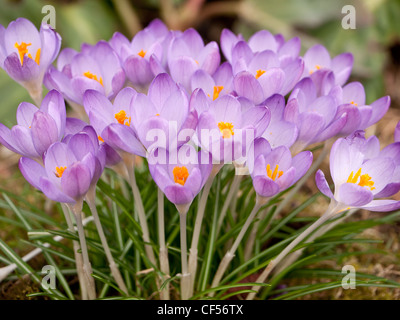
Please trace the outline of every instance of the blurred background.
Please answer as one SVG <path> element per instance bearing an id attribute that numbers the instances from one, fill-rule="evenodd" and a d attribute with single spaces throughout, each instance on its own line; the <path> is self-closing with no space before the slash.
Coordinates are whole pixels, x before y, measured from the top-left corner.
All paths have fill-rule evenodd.
<path id="1" fill-rule="evenodd" d="M 170 28 L 183 30 L 189 27 L 195 27 L 206 41 L 218 41 L 222 28 L 229 28 L 237 33 L 241 33 L 247 38 L 257 30 L 266 29 L 274 33 L 281 33 L 287 38 L 298 36 L 302 39 L 302 53 L 316 42 L 325 45 L 333 56 L 346 51 L 351 52 L 355 58 L 355 64 L 351 80 L 361 81 L 366 88 L 368 102 L 372 102 L 379 97 L 387 94 L 392 97 L 392 108 L 398 108 L 400 103 L 400 0 L 339 0 L 335 1 L 323 0 L 226 0 L 86 0 L 0 0 L 0 23 L 6 27 L 9 22 L 19 17 L 29 18 L 38 27 L 45 15 L 42 11 L 42 6 L 50 4 L 56 8 L 56 29 L 63 38 L 62 46 L 78 49 L 83 42 L 94 43 L 102 39 L 109 40 L 115 31 L 119 31 L 131 38 L 139 30 L 144 27 L 154 18 L 161 18 Z M 15 124 L 15 111 L 20 101 L 31 101 L 25 90 L 9 78 L 4 71 L 0 69 L 0 121 L 8 125 Z M 356 30 L 342 29 L 341 24 L 343 16 L 342 7 L 349 4 L 356 8 Z"/>

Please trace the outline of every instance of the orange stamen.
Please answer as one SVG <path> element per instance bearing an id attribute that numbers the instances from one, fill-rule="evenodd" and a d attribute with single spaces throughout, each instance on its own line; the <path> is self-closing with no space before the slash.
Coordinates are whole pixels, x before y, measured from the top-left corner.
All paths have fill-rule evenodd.
<path id="1" fill-rule="evenodd" d="M 18 50 L 18 51 L 20 58 L 21 65 L 23 65 L 24 56 L 28 53 L 28 51 L 27 47 L 32 45 L 29 43 L 21 42 L 20 46 L 17 41 L 15 44 L 15 46 Z"/>
<path id="2" fill-rule="evenodd" d="M 279 165 L 276 165 L 274 171 L 272 172 L 270 165 L 269 163 L 266 168 L 267 173 L 268 177 L 275 181 L 277 176 L 278 176 L 278 178 L 282 176 L 283 175 L 283 171 L 279 171 Z"/>
<path id="3" fill-rule="evenodd" d="M 103 138 L 100 136 L 98 136 L 98 140 L 102 142 L 104 142 Z"/>
<path id="4" fill-rule="evenodd" d="M 130 126 L 131 121 L 131 117 L 127 117 L 126 112 L 123 110 L 122 110 L 115 114 L 115 118 L 120 124 L 124 124 L 128 126 Z M 126 124 L 125 121 L 127 120 L 128 120 Z"/>
<path id="5" fill-rule="evenodd" d="M 267 70 L 260 70 L 262 69 L 256 71 L 255 79 L 256 78 L 257 79 L 263 75 L 266 71 Z"/>
<path id="6" fill-rule="evenodd" d="M 214 86 L 213 96 L 213 100 L 216 100 L 219 96 L 220 92 L 222 91 L 224 87 L 222 86 Z"/>
<path id="7" fill-rule="evenodd" d="M 358 179 L 360 179 L 358 183 L 359 186 L 364 187 L 369 187 L 371 191 L 375 189 L 375 187 L 373 187 L 374 183 L 375 182 L 371 180 L 372 178 L 367 174 L 365 174 L 361 175 L 361 167 L 356 173 L 355 176 L 353 171 L 352 171 L 348 178 L 347 183 L 352 183 L 357 184 Z M 354 178 L 353 176 L 354 174 Z"/>
<path id="8" fill-rule="evenodd" d="M 218 126 L 221 132 L 224 139 L 229 138 L 231 138 L 234 134 L 233 124 L 232 123 L 224 122 L 220 122 L 219 121 Z"/>
<path id="9" fill-rule="evenodd" d="M 98 82 L 103 86 L 103 81 L 102 77 L 99 77 L 98 79 L 97 75 L 94 74 L 89 71 L 88 71 L 83 74 L 83 75 L 88 78 L 94 80 Z"/>
<path id="10" fill-rule="evenodd" d="M 68 167 L 56 167 L 56 171 L 55 174 L 57 178 L 61 178 L 64 172 L 67 168 Z"/>
<path id="11" fill-rule="evenodd" d="M 144 58 L 146 54 L 146 51 L 143 51 L 143 49 L 137 54 L 141 57 Z"/>
<path id="12" fill-rule="evenodd" d="M 187 179 L 189 176 L 189 174 L 187 169 L 185 166 L 179 167 L 177 166 L 173 168 L 174 182 L 180 184 L 180 185 L 184 185 L 185 184 Z"/>

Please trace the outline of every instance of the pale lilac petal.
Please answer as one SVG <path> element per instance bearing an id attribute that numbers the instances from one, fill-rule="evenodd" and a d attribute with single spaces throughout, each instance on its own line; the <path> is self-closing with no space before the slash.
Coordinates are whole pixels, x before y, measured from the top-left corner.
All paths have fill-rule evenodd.
<path id="1" fill-rule="evenodd" d="M 390 105 L 391 101 L 390 97 L 389 96 L 385 96 L 375 101 L 370 105 L 372 109 L 372 115 L 368 124 L 368 126 L 369 126 L 379 121 L 386 113 Z"/>
<path id="2" fill-rule="evenodd" d="M 33 143 L 36 150 L 39 155 L 43 155 L 47 150 L 51 144 L 57 141 L 59 136 L 57 125 L 54 119 L 50 115 L 40 111 L 35 113 L 32 123 L 31 131 Z"/>
<path id="3" fill-rule="evenodd" d="M 253 179 L 253 187 L 257 194 L 263 197 L 271 197 L 275 195 L 279 192 L 279 185 L 274 181 L 266 176 L 255 176 Z"/>
<path id="4" fill-rule="evenodd" d="M 370 210 L 368 211 L 387 212 L 396 210 L 400 208 L 400 201 L 390 200 L 372 200 L 371 202 L 366 205 L 361 207 L 363 209 Z"/>
<path id="5" fill-rule="evenodd" d="M 254 102 L 256 105 L 259 104 L 265 100 L 263 90 L 258 80 L 251 74 L 249 72 L 243 71 L 235 76 L 234 81 L 234 86 L 235 90 L 239 96 L 245 97 Z"/>
<path id="6" fill-rule="evenodd" d="M 24 102 L 23 102 L 18 106 L 16 114 L 17 123 L 22 126 L 29 127 L 31 126 L 34 115 L 39 109 L 34 105 L 30 103 Z"/>
<path id="7" fill-rule="evenodd" d="M 364 187 L 362 187 L 356 184 L 350 183 L 345 183 L 340 186 L 338 192 L 337 199 L 342 203 L 348 206 L 353 207 L 360 207 L 365 205 L 369 203 L 373 200 L 373 195 L 371 191 Z"/>
<path id="8" fill-rule="evenodd" d="M 331 190 L 323 172 L 321 171 L 323 170 L 318 170 L 316 173 L 315 178 L 316 184 L 319 190 L 326 196 L 332 199 L 334 198 L 334 196 Z"/>
<path id="9" fill-rule="evenodd" d="M 40 179 L 42 176 L 46 176 L 46 173 L 44 168 L 37 162 L 29 158 L 23 157 L 19 160 L 19 168 L 24 177 L 31 185 L 40 190 Z"/>
<path id="10" fill-rule="evenodd" d="M 62 190 L 66 195 L 73 199 L 78 200 L 84 197 L 88 190 L 91 184 L 91 179 L 92 177 L 90 173 L 90 169 L 85 165 L 81 163 L 75 163 L 66 169 L 63 174 L 61 178 L 61 182 Z"/>
<path id="11" fill-rule="evenodd" d="M 52 182 L 47 178 L 45 177 L 41 177 L 40 180 L 40 190 L 50 199 L 54 201 L 66 203 L 74 203 L 75 201 L 74 199 L 65 194 Z"/>
<path id="12" fill-rule="evenodd" d="M 351 73 L 354 59 L 352 54 L 348 53 L 344 53 L 335 57 L 331 62 L 331 68 L 333 71 L 335 75 L 336 84 L 343 86 L 348 79 Z"/>

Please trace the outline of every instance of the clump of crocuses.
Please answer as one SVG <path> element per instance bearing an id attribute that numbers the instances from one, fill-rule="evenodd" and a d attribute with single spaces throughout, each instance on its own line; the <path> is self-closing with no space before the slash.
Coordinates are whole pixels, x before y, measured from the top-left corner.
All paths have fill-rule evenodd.
<path id="1" fill-rule="evenodd" d="M 131 187 L 135 211 L 147 259 L 153 268 L 160 266 L 161 273 L 155 272 L 155 283 L 162 299 L 170 299 L 169 277 L 181 278 L 181 298 L 187 299 L 193 296 L 197 276 L 198 245 L 207 202 L 216 176 L 226 177 L 230 169 L 248 173 L 253 188 L 254 206 L 244 223 L 237 227 L 234 240 L 215 273 L 211 287 L 218 287 L 248 229 L 252 231 L 244 253 L 247 259 L 253 252 L 253 246 L 259 224 L 256 218 L 261 208 L 278 199 L 279 194 L 292 187 L 295 192 L 316 169 L 331 146 L 330 165 L 334 188 L 333 192 L 322 171 L 318 170 L 315 177 L 319 190 L 332 200 L 328 210 L 320 219 L 291 243 L 270 263 L 257 282 L 264 282 L 274 267 L 299 243 L 317 227 L 339 213 L 354 207 L 376 211 L 390 211 L 400 208 L 400 202 L 388 199 L 400 190 L 400 124 L 395 128 L 394 143 L 381 150 L 376 136 L 366 138 L 364 130 L 379 121 L 389 109 L 390 97 L 383 97 L 368 105 L 363 85 L 358 82 L 347 83 L 353 66 L 353 54 L 342 53 L 332 58 L 326 48 L 317 44 L 300 56 L 300 38 L 285 39 L 266 30 L 255 33 L 248 41 L 226 29 L 222 31 L 220 45 L 226 61 L 221 64 L 221 52 L 217 42 L 204 43 L 200 34 L 192 28 L 182 31 L 169 30 L 161 20 L 155 20 L 131 39 L 117 32 L 108 41 L 102 40 L 93 45 L 82 44 L 80 51 L 65 47 L 59 55 L 61 37 L 45 23 L 39 30 L 28 20 L 19 17 L 6 28 L 0 26 L 0 66 L 15 80 L 27 89 L 37 106 L 23 101 L 16 110 L 17 124 L 10 129 L 0 123 L 0 142 L 7 148 L 20 155 L 19 167 L 26 180 L 50 199 L 65 204 L 75 215 L 83 261 L 76 261 L 83 299 L 96 299 L 97 295 L 82 223 L 82 203 L 86 201 L 93 215 L 113 278 L 124 296 L 133 295 L 126 286 L 108 245 L 96 207 L 96 185 L 107 167 L 114 169 Z M 180 217 L 181 273 L 170 275 L 168 250 L 164 227 L 164 196 L 174 204 Z M 138 157 L 146 159 L 149 181 L 153 180 L 158 188 L 158 237 L 148 224 L 149 215 L 136 179 L 136 165 Z M 193 230 L 189 260 L 187 256 L 187 215 L 196 197 L 196 221 Z M 239 195 L 241 177 L 235 176 L 232 183 L 226 185 L 227 203 Z M 81 118 L 67 118 L 65 99 Z M 317 145 L 326 145 L 316 160 L 311 148 Z M 218 228 L 223 224 L 228 205 L 223 205 Z M 42 100 L 42 83 L 51 91 Z M 248 298 L 253 298 L 259 287 L 255 286 Z M 289 192 L 283 204 L 294 195 Z M 57 66 L 51 65 L 58 55 Z M 156 238 L 160 244 L 156 251 Z"/>

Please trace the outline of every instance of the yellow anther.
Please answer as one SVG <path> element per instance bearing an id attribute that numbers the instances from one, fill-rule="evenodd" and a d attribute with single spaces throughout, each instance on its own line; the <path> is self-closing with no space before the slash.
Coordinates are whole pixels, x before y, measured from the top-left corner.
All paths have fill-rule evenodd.
<path id="1" fill-rule="evenodd" d="M 356 173 L 355 176 L 353 171 L 352 171 L 348 178 L 347 183 L 352 183 L 357 184 L 362 187 L 369 187 L 371 191 L 375 189 L 375 187 L 373 187 L 374 183 L 375 182 L 371 180 L 372 178 L 367 174 L 365 174 L 361 175 L 361 167 Z"/>
<path id="2" fill-rule="evenodd" d="M 263 75 L 266 71 L 267 70 L 260 70 L 262 69 L 256 71 L 255 79 L 256 78 L 257 79 Z"/>
<path id="3" fill-rule="evenodd" d="M 131 117 L 127 117 L 126 111 L 122 110 L 115 114 L 115 118 L 120 124 L 124 124 L 128 126 L 130 126 L 131 121 Z M 125 124 L 125 122 L 127 119 L 128 121 Z"/>
<path id="4" fill-rule="evenodd" d="M 189 173 L 186 167 L 185 166 L 179 167 L 177 166 L 173 168 L 174 182 L 180 184 L 180 185 L 184 185 L 185 184 L 188 177 L 189 177 Z"/>
<path id="5" fill-rule="evenodd" d="M 144 58 L 146 54 L 146 50 L 145 52 L 143 49 L 137 54 L 141 57 Z"/>
<path id="6" fill-rule="evenodd" d="M 227 138 L 231 138 L 234 134 L 233 124 L 228 122 L 220 122 L 219 121 L 218 126 L 221 132 L 224 139 Z"/>
<path id="7" fill-rule="evenodd" d="M 269 163 L 266 168 L 267 173 L 268 177 L 275 181 L 277 176 L 278 176 L 278 178 L 282 176 L 283 175 L 283 171 L 279 171 L 279 165 L 276 165 L 274 171 L 272 172 L 270 165 Z"/>
<path id="8" fill-rule="evenodd" d="M 225 88 L 222 86 L 214 86 L 213 95 L 213 100 L 216 100 L 219 96 L 220 92 Z"/>
<path id="9" fill-rule="evenodd" d="M 56 167 L 56 169 L 54 170 L 56 170 L 55 174 L 57 178 L 61 178 L 64 172 L 67 168 L 68 167 Z"/>
<path id="10" fill-rule="evenodd" d="M 98 79 L 97 75 L 94 74 L 89 71 L 88 71 L 83 74 L 83 75 L 88 78 L 94 80 L 98 82 L 103 86 L 103 81 L 102 77 L 99 77 Z"/>

